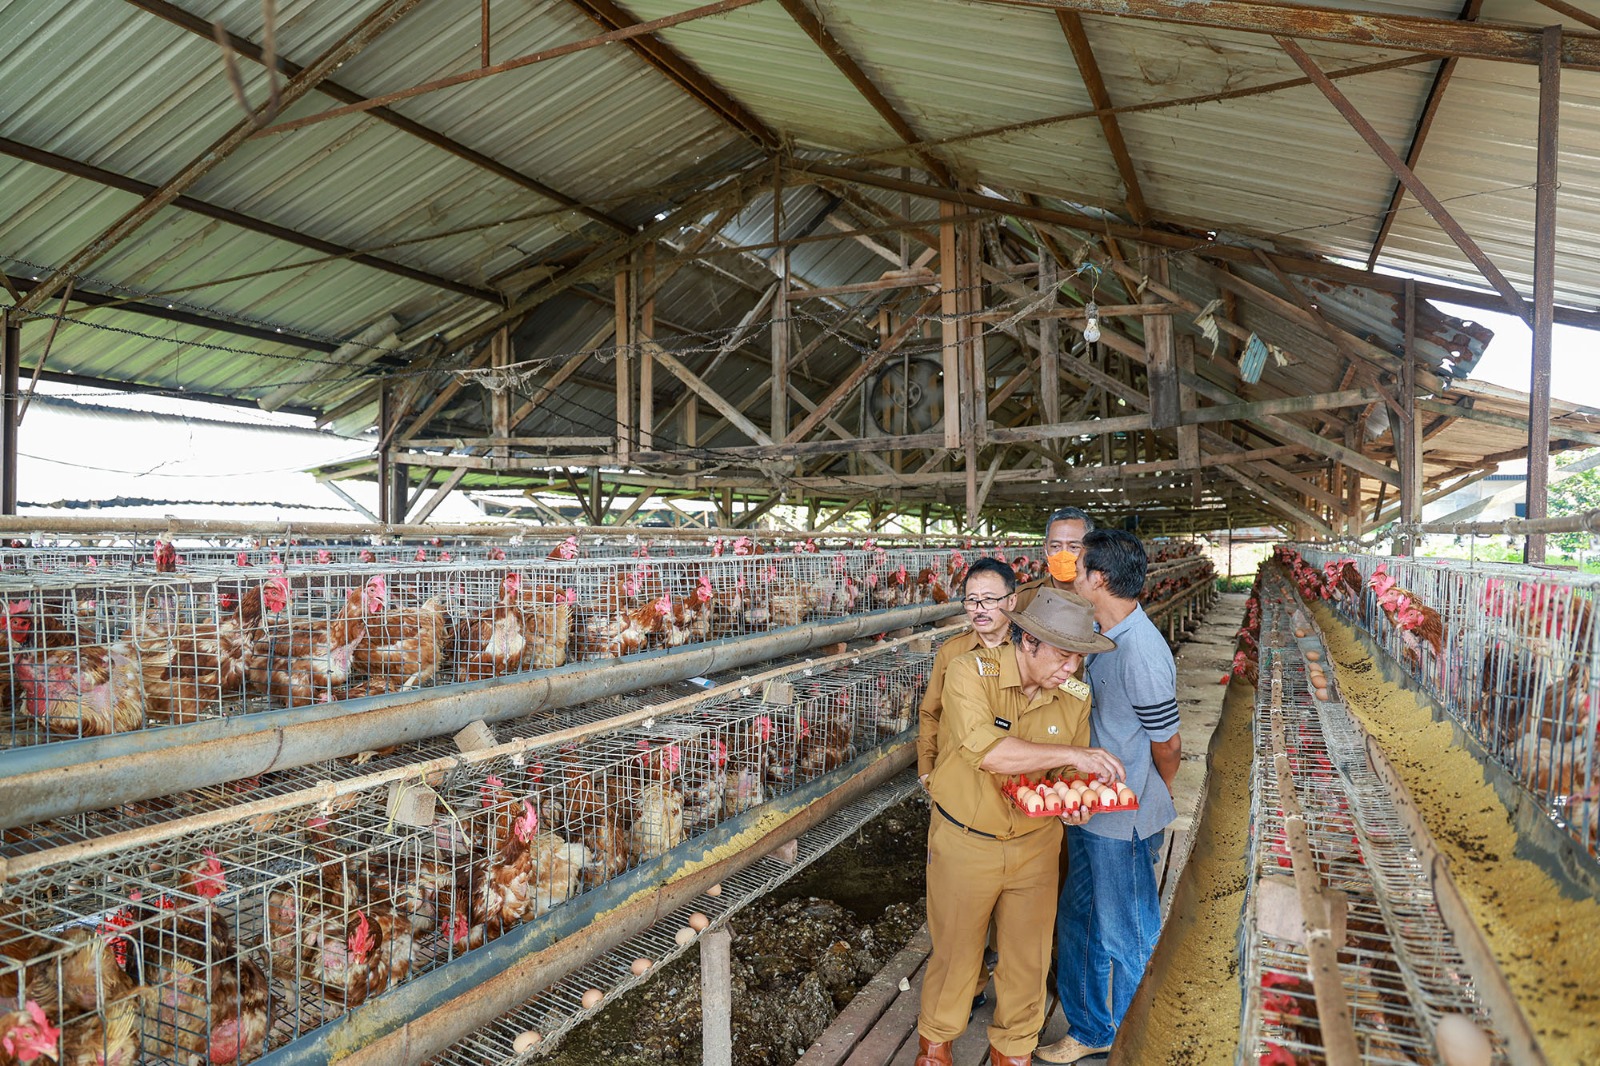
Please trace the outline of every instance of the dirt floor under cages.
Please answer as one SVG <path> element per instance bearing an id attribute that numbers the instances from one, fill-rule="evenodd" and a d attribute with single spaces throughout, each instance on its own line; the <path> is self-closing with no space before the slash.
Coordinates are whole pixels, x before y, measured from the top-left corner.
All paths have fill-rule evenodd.
<path id="1" fill-rule="evenodd" d="M 1430 708 L 1406 688 L 1385 679 L 1370 650 L 1343 620 L 1319 604 L 1312 608 L 1325 637 L 1344 698 L 1365 729 L 1373 735 L 1403 778 L 1438 848 L 1448 857 L 1455 880 L 1551 1063 L 1600 1063 L 1600 994 L 1594 983 L 1596 960 L 1600 958 L 1600 902 L 1564 895 L 1559 884 L 1535 863 L 1517 857 L 1518 835 L 1506 810 L 1473 754 L 1452 743 L 1452 725 L 1434 721 Z"/>
<path id="2" fill-rule="evenodd" d="M 730 920 L 732 935 L 733 1041 L 735 1066 L 788 1066 L 799 1058 L 847 1003 L 911 938 L 924 921 L 926 839 L 929 805 L 919 794 L 884 812 L 773 894 L 750 903 Z M 690 1064 L 702 1062 L 699 952 L 690 951 L 572 1032 L 546 1061 L 556 1066 Z"/>

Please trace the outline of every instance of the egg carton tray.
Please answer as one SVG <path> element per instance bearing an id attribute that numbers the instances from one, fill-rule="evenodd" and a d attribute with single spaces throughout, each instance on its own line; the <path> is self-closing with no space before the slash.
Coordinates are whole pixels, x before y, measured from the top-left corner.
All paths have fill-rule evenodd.
<path id="1" fill-rule="evenodd" d="M 1043 811 L 1029 812 L 1017 798 L 1016 794 L 1021 785 L 1035 788 L 1043 784 L 1053 785 L 1059 782 L 1070 783 L 1075 780 L 1087 780 L 1080 777 L 1068 778 L 1064 777 L 1052 779 L 1042 776 L 1037 782 L 1024 777 L 1019 780 L 1002 786 L 1002 790 L 1020 812 L 1031 818 L 1059 817 L 1061 812 Z M 1139 810 L 1139 805 L 1136 799 L 1128 804 L 1099 805 L 1092 809 L 1091 814 L 1126 812 Z"/>

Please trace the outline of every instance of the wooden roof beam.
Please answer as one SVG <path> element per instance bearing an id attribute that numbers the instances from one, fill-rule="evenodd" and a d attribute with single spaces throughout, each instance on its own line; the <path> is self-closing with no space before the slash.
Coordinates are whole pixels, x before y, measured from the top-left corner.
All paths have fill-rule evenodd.
<path id="1" fill-rule="evenodd" d="M 976 0 L 984 4 L 1069 11 L 1365 46 L 1435 55 L 1485 59 L 1531 65 L 1539 64 L 1542 49 L 1541 28 L 1503 23 L 1465 23 L 1457 20 L 1390 14 L 1375 11 L 1253 0 L 1128 0 Z M 1564 35 L 1561 58 L 1562 66 L 1586 70 L 1600 70 L 1600 35 Z"/>
<path id="2" fill-rule="evenodd" d="M 501 295 L 495 290 L 474 286 L 353 249 L 273 223 L 185 195 L 179 195 L 170 200 L 170 206 L 381 271 L 497 305 L 504 303 Z M 0 154 L 45 167 L 115 189 L 146 198 L 155 194 L 159 187 L 85 163 L 5 138 L 0 138 Z"/>
<path id="3" fill-rule="evenodd" d="M 72 255 L 24 299 L 17 310 L 35 311 L 44 301 L 57 294 L 69 279 L 80 278 L 88 269 L 246 143 L 254 135 L 266 113 L 264 109 L 242 119 L 184 166 L 178 173 L 143 198 L 141 202 Z M 423 0 L 385 0 L 307 67 L 284 83 L 276 104 L 281 109 L 287 109 L 334 73 L 341 65 L 353 58 Z"/>
<path id="4" fill-rule="evenodd" d="M 626 39 L 625 45 L 648 64 L 738 132 L 752 139 L 769 152 L 779 147 L 781 142 L 779 135 L 732 96 L 718 86 L 684 57 L 653 34 Z M 592 20 L 608 30 L 620 30 L 640 22 L 612 0 L 568 0 Z"/>
<path id="5" fill-rule="evenodd" d="M 1073 11 L 1058 10 L 1056 14 L 1073 54 L 1091 100 L 1098 113 L 1104 136 L 1124 185 L 1127 208 L 1134 222 L 1142 226 L 1150 221 L 1151 213 L 1144 199 L 1136 170 L 1122 134 L 1111 100 L 1079 14 Z"/>
<path id="6" fill-rule="evenodd" d="M 1462 253 L 1501 296 L 1512 314 L 1527 319 L 1525 301 L 1481 248 L 1382 137 L 1335 84 L 1329 80 L 1307 53 L 1293 40 L 1287 37 L 1275 37 L 1279 44 L 1312 80 L 1332 104 L 1451 239 Z"/>
<path id="7" fill-rule="evenodd" d="M 887 124 L 908 146 L 919 143 L 921 138 L 859 65 L 828 31 L 805 4 L 804 0 L 778 0 L 784 9 Z M 944 185 L 956 185 L 953 177 L 944 163 L 926 149 L 916 149 L 916 153 L 936 179 Z"/>
<path id="8" fill-rule="evenodd" d="M 1433 80 L 1422 112 L 1415 127 L 1405 161 L 1406 165 L 1414 171 L 1458 60 L 1453 57 L 1443 60 Z M 1380 227 L 1366 261 L 1366 269 L 1373 269 L 1390 232 L 1406 190 L 1404 184 L 1397 179 Z M 1459 19 L 1464 22 L 1476 21 L 1484 0 L 1468 0 Z"/>
<path id="9" fill-rule="evenodd" d="M 478 151 L 468 147 L 389 108 L 379 107 L 368 112 L 372 117 L 437 147 L 469 163 L 620 232 L 631 232 L 633 227 Z M 208 41 L 214 40 L 212 28 L 204 19 L 181 8 L 168 0 L 125 0 L 130 4 Z M 317 91 L 345 104 L 364 104 L 366 97 L 329 79 L 318 86 Z M 264 63 L 266 57 L 261 45 L 235 34 L 227 32 L 226 37 L 232 50 L 258 63 Z M 275 68 L 292 77 L 302 71 L 299 65 L 279 56 Z"/>

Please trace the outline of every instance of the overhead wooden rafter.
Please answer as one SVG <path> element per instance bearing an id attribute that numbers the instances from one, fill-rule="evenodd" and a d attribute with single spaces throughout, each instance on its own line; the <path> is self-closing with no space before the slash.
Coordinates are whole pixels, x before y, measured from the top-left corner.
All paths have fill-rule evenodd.
<path id="1" fill-rule="evenodd" d="M 741 103 L 716 84 L 682 55 L 653 34 L 626 39 L 625 45 L 647 63 L 741 134 L 749 137 L 766 150 L 775 150 L 782 143 L 779 135 Z M 573 5 L 596 23 L 609 30 L 619 30 L 636 25 L 640 22 L 613 0 L 569 0 Z"/>
<path id="2" fill-rule="evenodd" d="M 778 0 L 790 16 L 899 137 L 909 145 L 915 145 L 922 139 L 855 60 L 820 22 L 803 0 Z M 925 148 L 917 148 L 916 153 L 936 180 L 946 185 L 955 185 L 953 177 L 944 163 Z"/>
<path id="3" fill-rule="evenodd" d="M 269 106 L 265 104 L 259 111 L 240 120 L 225 134 L 180 169 L 178 173 L 143 197 L 142 201 L 62 263 L 17 306 L 22 311 L 36 310 L 43 302 L 60 291 L 69 278 L 77 278 L 246 143 L 256 131 Z M 390 28 L 423 0 L 386 0 L 283 86 L 276 104 L 280 110 L 290 107 Z"/>
<path id="4" fill-rule="evenodd" d="M 1113 104 L 1079 14 L 1073 11 L 1057 11 L 1057 18 L 1066 36 L 1092 104 L 1099 113 L 1102 131 L 1124 186 L 1126 202 L 1130 217 L 1136 224 L 1145 225 L 1150 221 L 1150 211 L 1145 201 L 1137 173 L 1117 118 L 1112 110 Z"/>
<path id="5" fill-rule="evenodd" d="M 465 145 L 389 108 L 378 107 L 366 112 L 369 116 L 439 148 L 479 168 L 580 213 L 586 217 L 621 232 L 631 231 L 631 226 L 489 156 Z M 183 9 L 168 0 L 125 0 L 130 4 L 208 41 L 214 40 L 213 28 L 202 18 Z M 366 97 L 328 78 L 316 87 L 316 91 L 346 104 L 366 103 Z M 237 34 L 225 32 L 226 41 L 235 52 L 259 63 L 265 63 L 266 55 L 259 44 Z M 301 67 L 280 55 L 276 57 L 276 68 L 291 78 L 300 72 Z"/>

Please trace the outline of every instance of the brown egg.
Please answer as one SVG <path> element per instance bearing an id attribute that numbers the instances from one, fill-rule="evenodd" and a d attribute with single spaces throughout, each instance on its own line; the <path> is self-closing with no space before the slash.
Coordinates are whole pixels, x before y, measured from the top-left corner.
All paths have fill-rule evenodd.
<path id="1" fill-rule="evenodd" d="M 650 970 L 653 965 L 653 961 L 647 958 L 641 957 L 635 959 L 632 963 L 630 968 L 632 973 L 637 976 L 641 976 Z"/>
<path id="2" fill-rule="evenodd" d="M 513 1041 L 513 1049 L 515 1053 L 521 1054 L 537 1046 L 542 1040 L 542 1035 L 536 1031 L 529 1030 L 517 1034 Z"/>
<path id="3" fill-rule="evenodd" d="M 710 923 L 710 919 L 704 913 L 694 912 L 687 919 L 688 924 L 695 932 L 702 931 L 708 927 Z"/>
<path id="4" fill-rule="evenodd" d="M 1321 652 L 1314 650 L 1309 650 L 1305 652 L 1305 657 L 1308 661 L 1313 662 L 1321 661 Z"/>
<path id="5" fill-rule="evenodd" d="M 710 886 L 705 890 L 705 895 L 713 897 L 720 897 L 723 891 L 721 883 L 717 883 Z"/>
<path id="6" fill-rule="evenodd" d="M 1446 1066 L 1488 1066 L 1493 1057 L 1492 1044 L 1480 1028 L 1467 1016 L 1456 1014 L 1448 1014 L 1441 1017 L 1435 1029 L 1436 1041 L 1441 1061 Z"/>
<path id="7" fill-rule="evenodd" d="M 677 931 L 674 938 L 677 945 L 683 946 L 693 942 L 697 934 L 695 930 L 687 926 L 683 926 Z"/>
<path id="8" fill-rule="evenodd" d="M 1324 687 L 1319 687 L 1315 689 L 1315 695 L 1318 700 L 1323 701 L 1328 701 L 1330 698 L 1330 690 Z"/>
<path id="9" fill-rule="evenodd" d="M 597 989 L 592 988 L 585 991 L 582 996 L 581 1002 L 583 1009 L 588 1010 L 594 1009 L 600 1005 L 604 999 L 604 993 Z"/>
<path id="10" fill-rule="evenodd" d="M 1303 628 L 1297 628 L 1295 631 L 1295 636 L 1302 639 L 1308 636 L 1309 631 Z"/>

